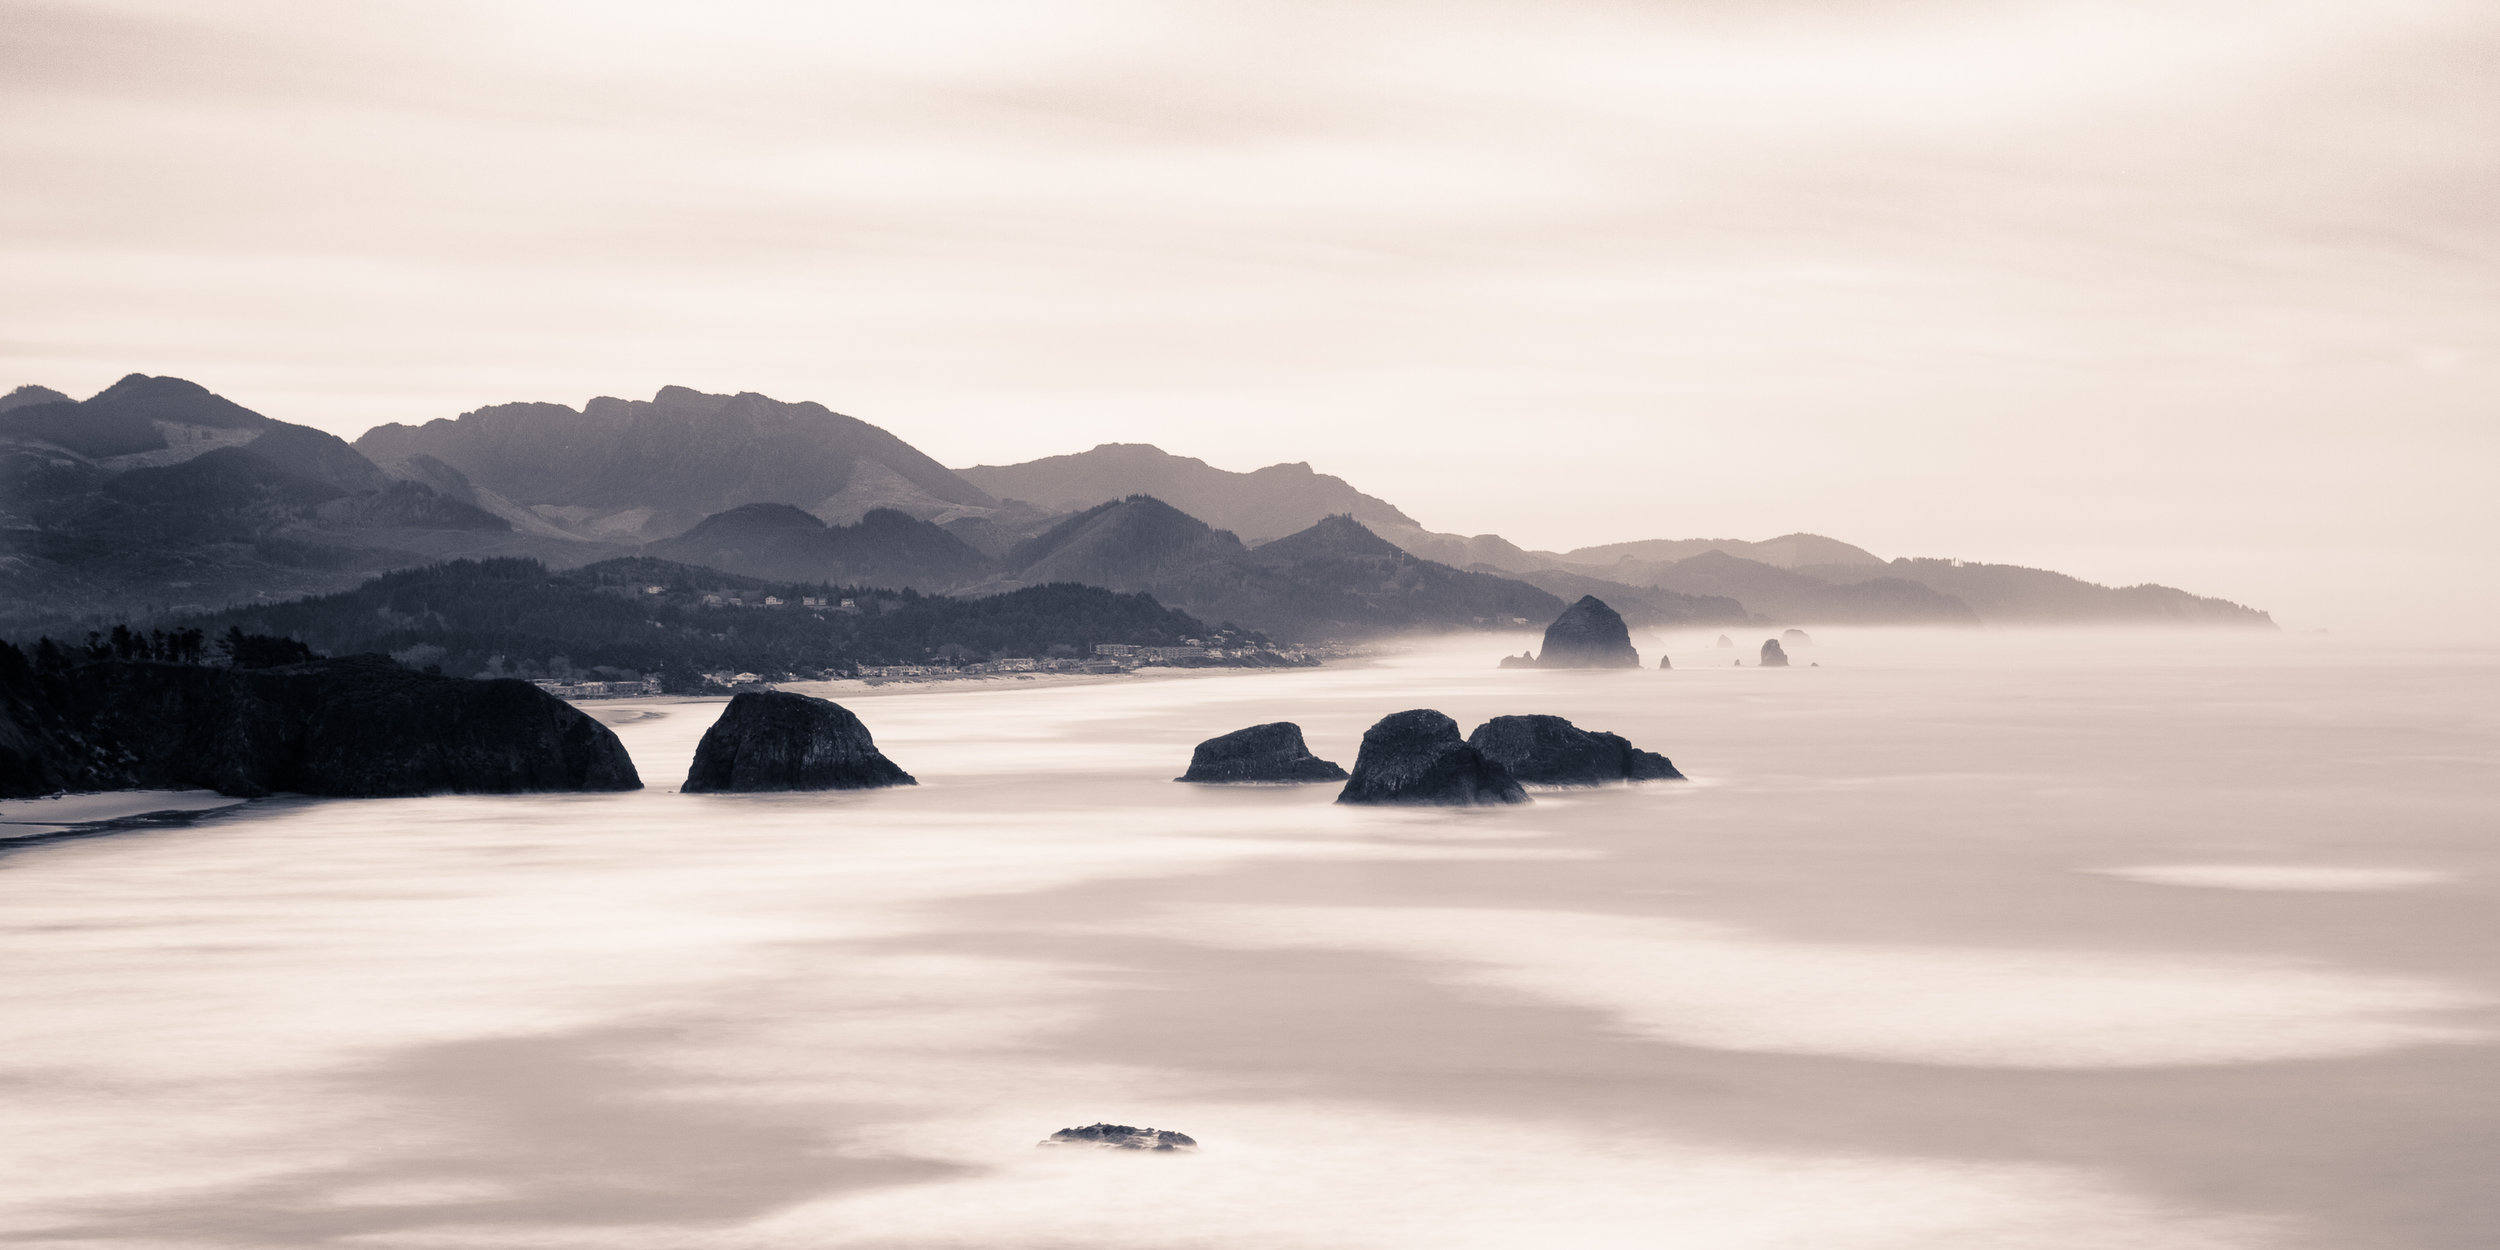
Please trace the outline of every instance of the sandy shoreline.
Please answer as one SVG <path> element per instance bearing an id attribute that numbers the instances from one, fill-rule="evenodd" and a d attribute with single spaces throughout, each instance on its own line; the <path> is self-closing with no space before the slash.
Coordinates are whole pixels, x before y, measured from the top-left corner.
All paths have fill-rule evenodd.
<path id="1" fill-rule="evenodd" d="M 0 842 L 100 830 L 138 824 L 184 820 L 240 806 L 250 800 L 222 795 L 210 790 L 141 790 L 59 794 L 44 797 L 0 800 Z"/>

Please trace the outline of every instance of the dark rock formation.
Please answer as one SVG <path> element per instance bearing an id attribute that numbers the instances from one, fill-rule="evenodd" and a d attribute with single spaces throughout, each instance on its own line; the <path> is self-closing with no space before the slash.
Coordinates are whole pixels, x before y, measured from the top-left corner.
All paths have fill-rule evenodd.
<path id="1" fill-rule="evenodd" d="M 1814 646 L 1814 640 L 1802 629 L 1790 628 L 1783 631 L 1782 640 L 1785 645 L 1792 646 Z"/>
<path id="2" fill-rule="evenodd" d="M 1766 639 L 1762 647 L 1760 662 L 1761 667 L 1789 667 L 1789 659 L 1778 639 Z"/>
<path id="3" fill-rule="evenodd" d="M 1660 658 L 1658 667 L 1662 670 L 1667 670 L 1673 668 L 1669 657 L 1663 653 Z"/>
<path id="4" fill-rule="evenodd" d="M 1192 1138 L 1179 1132 L 1100 1123 L 1077 1128 L 1062 1129 L 1037 1145 L 1041 1147 L 1088 1146 L 1105 1149 L 1195 1152 L 1199 1144 Z"/>
<path id="5" fill-rule="evenodd" d="M 1220 783 L 1255 782 L 1312 782 L 1345 780 L 1348 774 L 1337 764 L 1314 756 L 1308 749 L 1298 725 L 1288 722 L 1274 722 L 1250 727 L 1204 741 L 1197 746 L 1188 769 L 1177 781 Z"/>
<path id="6" fill-rule="evenodd" d="M 1538 667 L 1534 654 L 1524 651 L 1521 655 L 1515 656 L 1504 655 L 1497 666 L 1502 669 L 1521 669 Z"/>
<path id="7" fill-rule="evenodd" d="M 1569 607 L 1547 628 L 1538 662 L 1541 668 L 1578 668 L 1639 667 L 1639 657 L 1629 641 L 1628 630 L 1621 616 L 1596 596 L 1585 595 Z"/>
<path id="8" fill-rule="evenodd" d="M 1337 799 L 1339 803 L 1454 805 L 1488 805 L 1529 801 L 1525 791 L 1505 767 L 1487 758 L 1461 738 L 1456 722 L 1438 711 L 1419 709 L 1388 715 L 1365 732 L 1351 778 Z"/>
<path id="9" fill-rule="evenodd" d="M 1589 786 L 1621 781 L 1682 780 L 1683 776 L 1665 756 L 1636 748 L 1618 734 L 1583 730 L 1561 717 L 1543 715 L 1499 716 L 1478 727 L 1467 742 L 1486 758 L 1503 766 L 1519 781 L 1530 784 Z"/>
<path id="10" fill-rule="evenodd" d="M 0 701 L 0 793 L 200 787 L 247 798 L 282 792 L 336 797 L 638 789 L 641 781 L 612 730 L 524 681 L 451 678 L 412 671 L 372 654 L 255 670 L 122 660 L 91 662 L 44 673 L 20 672 Z"/>
<path id="11" fill-rule="evenodd" d="M 689 793 L 857 789 L 916 784 L 916 780 L 881 754 L 863 723 L 848 710 L 830 701 L 789 692 L 749 692 L 735 696 L 700 742 L 682 791 Z"/>

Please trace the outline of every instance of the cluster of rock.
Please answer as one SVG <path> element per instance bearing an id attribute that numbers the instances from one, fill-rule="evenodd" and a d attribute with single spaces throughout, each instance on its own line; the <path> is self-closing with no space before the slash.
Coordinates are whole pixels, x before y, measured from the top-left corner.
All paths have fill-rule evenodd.
<path id="1" fill-rule="evenodd" d="M 1201 742 L 1195 749 L 1190 765 L 1178 781 L 1210 783 L 1289 783 L 1339 781 L 1349 776 L 1341 766 L 1313 755 L 1306 745 L 1299 726 L 1290 722 L 1276 722 L 1253 726 Z"/>
<path id="2" fill-rule="evenodd" d="M 915 779 L 879 752 L 867 727 L 852 713 L 834 702 L 790 692 L 744 692 L 734 697 L 700 742 L 682 790 L 688 793 L 736 793 L 862 789 L 917 784 Z"/>
<path id="3" fill-rule="evenodd" d="M 1456 721 L 1436 710 L 1416 709 L 1385 716 L 1365 733 L 1351 774 L 1309 753 L 1298 725 L 1283 722 L 1254 726 L 1201 743 L 1181 781 L 1241 783 L 1345 780 L 1338 803 L 1473 806 L 1528 802 L 1525 785 L 1578 786 L 1684 778 L 1666 756 L 1636 748 L 1619 735 L 1581 729 L 1562 717 L 1537 715 L 1495 717 L 1462 739 Z"/>
<path id="4" fill-rule="evenodd" d="M 91 661 L 57 671 L 0 673 L 0 795 L 32 795 L 58 790 L 207 789 L 242 798 L 286 792 L 329 797 L 383 797 L 431 794 L 633 790 L 642 785 L 631 760 L 611 729 L 525 681 L 461 679 L 413 671 L 377 654 L 254 669 L 132 660 Z"/>
<path id="5" fill-rule="evenodd" d="M 1173 1152 L 1194 1152 L 1199 1148 L 1195 1139 L 1175 1131 L 1098 1123 L 1077 1128 L 1061 1129 L 1036 1145 L 1043 1147 L 1085 1146 L 1104 1149 Z"/>
<path id="6" fill-rule="evenodd" d="M 1593 786 L 1617 781 L 1684 780 L 1667 756 L 1634 747 L 1618 734 L 1580 729 L 1565 718 L 1547 715 L 1498 716 L 1479 726 L 1466 740 L 1481 756 L 1504 767 L 1521 783 L 1564 786 Z"/>

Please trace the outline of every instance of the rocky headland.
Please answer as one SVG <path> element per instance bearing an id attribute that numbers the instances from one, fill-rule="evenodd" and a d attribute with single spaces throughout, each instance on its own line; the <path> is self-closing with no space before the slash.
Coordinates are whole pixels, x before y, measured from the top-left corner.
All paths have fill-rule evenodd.
<path id="1" fill-rule="evenodd" d="M 731 793 L 860 789 L 916 784 L 916 780 L 880 752 L 862 721 L 837 703 L 791 692 L 745 692 L 734 697 L 701 739 L 682 791 L 689 793 Z"/>
<path id="2" fill-rule="evenodd" d="M 477 680 L 418 673 L 376 654 L 253 669 L 137 660 L 98 660 L 37 671 L 12 647 L 0 661 L 0 795 L 136 789 L 207 789 L 244 798 L 284 792 L 329 797 L 376 797 L 432 794 L 633 790 L 641 784 L 631 759 L 612 731 L 561 700 L 519 680 Z"/>
<path id="3" fill-rule="evenodd" d="M 1349 775 L 1341 766 L 1310 753 L 1299 726 L 1289 721 L 1256 725 L 1203 741 L 1196 748 L 1188 769 L 1177 781 L 1209 783 L 1288 783 L 1342 781 Z"/>
<path id="4" fill-rule="evenodd" d="M 1338 798 L 1338 803 L 1470 806 L 1529 802 L 1519 781 L 1499 762 L 1489 759 L 1462 738 L 1456 722 L 1436 710 L 1416 709 L 1386 716 L 1365 732 L 1352 774 Z"/>

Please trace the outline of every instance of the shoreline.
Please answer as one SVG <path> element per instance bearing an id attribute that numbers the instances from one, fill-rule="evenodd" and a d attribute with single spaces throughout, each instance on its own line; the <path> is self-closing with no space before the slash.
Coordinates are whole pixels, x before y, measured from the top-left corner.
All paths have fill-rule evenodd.
<path id="1" fill-rule="evenodd" d="M 103 832 L 140 826 L 180 823 L 243 806 L 253 800 L 223 795 L 211 790 L 76 791 L 30 798 L 0 799 L 0 844 L 75 834 Z"/>

